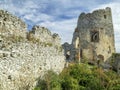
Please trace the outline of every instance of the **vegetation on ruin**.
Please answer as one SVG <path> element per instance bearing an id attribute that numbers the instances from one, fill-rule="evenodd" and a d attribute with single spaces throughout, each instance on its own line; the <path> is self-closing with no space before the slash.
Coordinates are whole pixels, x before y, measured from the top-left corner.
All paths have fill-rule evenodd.
<path id="1" fill-rule="evenodd" d="M 60 75 L 58 75 L 52 71 L 48 71 L 44 77 L 44 80 L 39 79 L 38 84 L 34 90 L 119 90 L 120 88 L 120 76 L 117 75 L 117 73 L 111 70 L 107 71 L 105 71 L 101 68 L 99 68 L 95 66 L 91 66 L 87 64 L 71 64 L 70 66 L 64 69 Z"/>

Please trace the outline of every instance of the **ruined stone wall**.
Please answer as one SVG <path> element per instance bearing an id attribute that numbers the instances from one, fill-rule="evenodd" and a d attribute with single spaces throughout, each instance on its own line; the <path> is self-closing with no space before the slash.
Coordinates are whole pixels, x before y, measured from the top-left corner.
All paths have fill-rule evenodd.
<path id="1" fill-rule="evenodd" d="M 58 35 L 59 34 L 53 34 L 47 29 L 43 27 L 38 26 L 34 26 L 32 30 L 26 34 L 26 25 L 19 19 L 10 14 L 6 14 L 8 13 L 4 11 L 0 11 L 2 12 L 2 18 L 1 16 L 2 23 L 5 23 L 5 25 L 1 24 L 0 35 L 0 90 L 33 90 L 33 89 L 35 86 L 39 77 L 42 78 L 43 76 L 47 71 L 48 70 L 52 70 L 56 72 L 57 73 L 59 73 L 63 70 L 65 62 L 65 58 L 64 55 L 63 50 L 60 43 L 60 39 Z M 8 19 L 5 21 L 2 19 L 6 17 Z M 55 40 L 55 42 L 52 41 Z"/>
<path id="2" fill-rule="evenodd" d="M 7 49 L 0 50 L 1 57 L 0 60 L 0 86 L 1 84 L 0 90 L 26 90 L 24 89 L 28 86 L 29 89 L 32 90 L 36 84 L 37 82 L 37 78 L 42 77 L 47 71 L 48 70 L 52 70 L 57 73 L 60 73 L 64 67 L 65 61 L 64 57 L 63 52 L 60 47 L 58 48 L 57 48 L 54 46 L 47 46 L 47 45 L 43 43 L 39 44 L 27 43 L 28 42 L 24 43 L 19 42 L 17 43 L 13 43 L 9 45 L 5 46 L 10 48 L 6 50 Z M 0 48 L 2 48 L 1 46 Z"/>
<path id="3" fill-rule="evenodd" d="M 81 55 L 86 57 L 91 60 L 97 59 L 99 55 L 102 55 L 104 57 L 104 61 L 108 60 L 115 51 L 114 38 L 114 32 L 112 20 L 111 10 L 108 6 L 106 9 L 102 9 L 94 11 L 91 13 L 86 13 L 88 14 L 82 13 L 81 14 L 79 17 L 77 25 L 77 28 L 76 28 L 74 33 L 73 36 L 72 44 L 75 46 L 76 46 L 75 43 L 77 37 L 79 37 L 80 40 L 79 43 L 82 55 L 81 53 Z"/>
<path id="4" fill-rule="evenodd" d="M 60 45 L 61 41 L 61 40 L 58 34 L 54 33 L 53 35 L 47 28 L 35 25 L 35 27 L 34 25 L 32 29 L 28 34 L 29 37 L 35 37 L 33 38 L 39 39 L 40 43 L 41 42 L 49 43 L 50 45 L 50 43 L 56 45 L 56 46 L 60 46 L 61 44 Z M 29 35 L 30 35 L 31 36 L 29 36 Z"/>
<path id="5" fill-rule="evenodd" d="M 12 35 L 26 37 L 27 26 L 23 21 L 18 18 L 19 17 L 14 16 L 8 12 L 3 10 L 0 10 L 0 35 L 4 35 L 8 36 Z"/>

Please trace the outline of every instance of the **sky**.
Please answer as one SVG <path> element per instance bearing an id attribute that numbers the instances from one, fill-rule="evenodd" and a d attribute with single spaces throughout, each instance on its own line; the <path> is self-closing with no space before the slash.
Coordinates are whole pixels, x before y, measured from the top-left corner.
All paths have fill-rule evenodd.
<path id="1" fill-rule="evenodd" d="M 120 27 L 119 29 L 120 23 L 120 0 L 87 0 L 89 1 L 83 0 L 0 0 L 0 9 L 3 9 L 8 11 L 14 15 L 18 16 L 20 18 L 27 23 L 28 27 L 28 30 L 31 30 L 32 26 L 37 25 L 43 26 L 48 28 L 52 33 L 57 33 L 60 35 L 62 42 L 62 43 L 67 42 L 71 43 L 74 29 L 76 28 L 78 18 L 80 14 L 80 13 L 84 12 L 86 13 L 91 12 L 97 9 L 102 9 L 106 7 L 111 7 L 112 10 L 113 22 L 115 34 L 115 41 L 116 51 L 119 52 L 120 52 Z"/>

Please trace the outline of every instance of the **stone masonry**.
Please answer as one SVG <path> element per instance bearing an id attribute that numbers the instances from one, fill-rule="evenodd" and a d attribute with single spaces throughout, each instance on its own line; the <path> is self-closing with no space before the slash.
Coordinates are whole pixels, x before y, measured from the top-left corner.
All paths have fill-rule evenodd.
<path id="1" fill-rule="evenodd" d="M 18 36 L 22 35 L 22 37 L 26 37 L 27 26 L 23 21 L 18 18 L 19 17 L 14 16 L 8 12 L 3 10 L 0 10 L 0 35 L 4 35 L 9 36 L 14 34 L 14 35 Z"/>
<path id="2" fill-rule="evenodd" d="M 60 73 L 63 69 L 64 68 L 65 60 L 63 50 L 60 43 L 60 36 L 59 38 L 58 34 L 52 34 L 47 28 L 38 26 L 34 26 L 30 32 L 27 32 L 26 25 L 23 21 L 18 18 L 17 17 L 10 14 L 6 11 L 0 10 L 0 90 L 33 90 L 33 89 L 35 86 L 39 77 L 42 78 L 45 73 L 49 70 L 52 70 L 56 72 L 56 73 Z"/>
<path id="3" fill-rule="evenodd" d="M 69 57 L 69 60 L 73 60 L 77 59 L 78 61 L 79 57 L 82 61 L 82 58 L 86 58 L 92 63 L 96 63 L 100 60 L 102 60 L 102 62 L 104 62 L 110 59 L 112 55 L 112 53 L 115 53 L 114 36 L 114 32 L 112 20 L 111 10 L 108 6 L 106 9 L 102 9 L 96 10 L 91 13 L 86 13 L 88 14 L 82 13 L 81 13 L 78 19 L 77 27 L 76 28 L 73 34 L 73 37 L 71 46 L 72 46 L 71 50 L 65 50 L 67 53 L 67 51 L 71 53 Z M 63 46 L 65 47 L 65 43 Z M 66 55 L 68 54 L 66 53 L 65 53 Z"/>

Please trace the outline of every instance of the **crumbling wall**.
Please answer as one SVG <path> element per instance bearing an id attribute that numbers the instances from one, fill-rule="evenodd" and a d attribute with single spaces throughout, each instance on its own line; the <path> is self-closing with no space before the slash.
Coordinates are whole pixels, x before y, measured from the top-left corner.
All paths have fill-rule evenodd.
<path id="1" fill-rule="evenodd" d="M 104 57 L 104 61 L 108 60 L 115 51 L 114 38 L 114 32 L 112 20 L 111 10 L 108 6 L 106 9 L 102 9 L 96 10 L 91 13 L 86 13 L 88 14 L 82 13 L 81 13 L 78 20 L 77 27 L 75 30 L 74 35 L 73 33 L 73 38 L 72 42 L 73 46 L 74 46 L 76 38 L 79 37 L 80 39 L 80 49 L 82 49 L 82 55 L 86 57 L 91 60 L 97 60 L 98 56 L 101 55 Z"/>
<path id="2" fill-rule="evenodd" d="M 1 10 L 0 11 L 0 35 L 4 35 L 8 36 L 12 35 L 26 37 L 27 27 L 27 25 L 19 18 L 15 16 L 14 16 L 7 11 Z"/>
<path id="3" fill-rule="evenodd" d="M 48 43 L 52 45 L 52 44 L 58 46 L 62 45 L 61 44 L 61 40 L 58 34 L 54 33 L 53 35 L 47 28 L 36 25 L 34 26 L 33 26 L 32 30 L 27 34 L 27 38 L 30 39 L 30 38 L 34 38 L 38 40 L 40 42 Z"/>
<path id="4" fill-rule="evenodd" d="M 26 24 L 21 20 L 15 16 L 12 15 L 5 11 L 1 10 L 0 13 L 1 16 L 0 17 L 1 22 L 0 25 L 0 90 L 33 90 L 34 86 L 35 87 L 38 78 L 42 78 L 43 76 L 47 71 L 48 70 L 52 70 L 57 73 L 59 73 L 63 70 L 65 62 L 65 60 L 63 50 L 60 43 L 60 39 L 58 34 L 51 34 L 51 32 L 46 28 L 38 26 L 34 26 L 32 30 L 26 34 Z M 53 41 L 54 39 L 54 43 Z"/>

